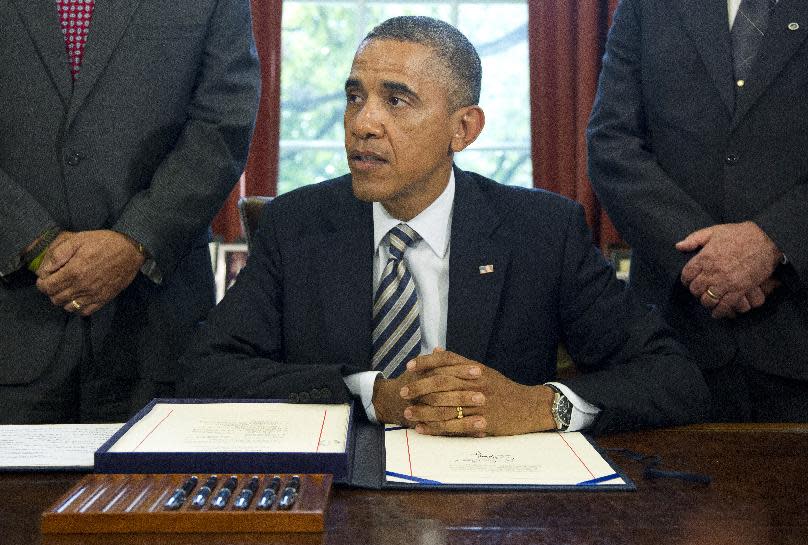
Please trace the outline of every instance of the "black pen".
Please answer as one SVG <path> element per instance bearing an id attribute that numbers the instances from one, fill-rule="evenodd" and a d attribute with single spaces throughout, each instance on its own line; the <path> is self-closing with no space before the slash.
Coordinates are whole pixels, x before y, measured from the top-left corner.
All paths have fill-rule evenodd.
<path id="1" fill-rule="evenodd" d="M 247 509 L 258 487 L 259 481 L 259 477 L 254 475 L 242 489 L 238 497 L 234 503 L 234 507 L 241 510 Z"/>
<path id="2" fill-rule="evenodd" d="M 212 491 L 216 487 L 218 480 L 217 475 L 211 475 L 197 493 L 192 502 L 192 506 L 196 508 L 202 508 L 205 504 Z"/>
<path id="3" fill-rule="evenodd" d="M 184 502 L 186 498 L 194 489 L 198 481 L 197 476 L 191 476 L 181 487 L 176 489 L 175 491 L 165 504 L 163 508 L 170 510 L 177 510 Z"/>
<path id="4" fill-rule="evenodd" d="M 216 509 L 222 509 L 226 506 L 229 499 L 238 484 L 238 478 L 235 476 L 231 476 L 224 484 L 210 505 Z"/>
<path id="5" fill-rule="evenodd" d="M 300 478 L 298 475 L 294 475 L 287 483 L 287 485 L 283 492 L 278 504 L 278 508 L 282 510 L 287 510 L 291 508 L 294 503 L 300 487 Z"/>
<path id="6" fill-rule="evenodd" d="M 280 477 L 276 475 L 271 480 L 264 490 L 256 506 L 256 509 L 263 510 L 270 510 L 275 501 L 276 496 L 280 488 Z"/>

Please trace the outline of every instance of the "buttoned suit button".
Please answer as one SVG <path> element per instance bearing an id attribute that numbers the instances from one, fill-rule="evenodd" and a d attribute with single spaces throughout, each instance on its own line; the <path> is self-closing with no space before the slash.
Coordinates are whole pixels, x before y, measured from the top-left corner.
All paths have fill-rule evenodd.
<path id="1" fill-rule="evenodd" d="M 82 158 L 78 153 L 73 153 L 69 155 L 68 156 L 66 160 L 67 165 L 72 166 L 76 166 L 81 162 Z"/>
<path id="2" fill-rule="evenodd" d="M 299 394 L 294 392 L 289 395 L 289 401 L 292 403 L 298 403 L 299 401 Z"/>
<path id="3" fill-rule="evenodd" d="M 316 401 L 321 399 L 321 393 L 319 389 L 315 388 L 314 387 L 311 391 L 310 396 L 312 401 Z"/>
<path id="4" fill-rule="evenodd" d="M 302 403 L 308 403 L 310 400 L 310 396 L 308 392 L 301 392 L 299 395 L 299 401 Z"/>
<path id="5" fill-rule="evenodd" d="M 728 154 L 725 160 L 727 164 L 736 164 L 739 158 L 736 154 Z"/>
<path id="6" fill-rule="evenodd" d="M 321 399 L 324 400 L 330 400 L 332 396 L 331 390 L 329 388 L 325 387 L 321 389 Z"/>

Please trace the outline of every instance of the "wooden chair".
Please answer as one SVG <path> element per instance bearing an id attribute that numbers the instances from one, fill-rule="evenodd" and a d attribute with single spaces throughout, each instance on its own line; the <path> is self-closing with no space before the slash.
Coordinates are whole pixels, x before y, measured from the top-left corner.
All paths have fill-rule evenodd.
<path id="1" fill-rule="evenodd" d="M 243 232 L 249 249 L 252 243 L 253 235 L 257 229 L 259 220 L 264 207 L 274 197 L 264 196 L 246 196 L 240 198 L 237 204 L 240 219 Z"/>

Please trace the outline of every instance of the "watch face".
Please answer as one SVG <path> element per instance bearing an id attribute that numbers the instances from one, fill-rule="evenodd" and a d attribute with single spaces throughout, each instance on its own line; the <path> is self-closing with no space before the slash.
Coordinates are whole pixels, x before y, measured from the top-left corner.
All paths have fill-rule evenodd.
<path id="1" fill-rule="evenodd" d="M 569 425 L 572 409 L 572 404 L 566 396 L 562 396 L 559 402 L 559 415 L 564 422 L 565 422 L 567 426 Z"/>
<path id="2" fill-rule="evenodd" d="M 558 392 L 558 398 L 556 403 L 554 403 L 554 415 L 558 429 L 565 430 L 569 427 L 571 419 L 572 405 L 568 398 L 562 394 Z"/>
<path id="3" fill-rule="evenodd" d="M 548 385 L 554 392 L 554 396 L 551 408 L 551 413 L 557 430 L 564 431 L 569 427 L 571 419 L 572 405 L 569 399 L 558 388 L 553 385 Z"/>

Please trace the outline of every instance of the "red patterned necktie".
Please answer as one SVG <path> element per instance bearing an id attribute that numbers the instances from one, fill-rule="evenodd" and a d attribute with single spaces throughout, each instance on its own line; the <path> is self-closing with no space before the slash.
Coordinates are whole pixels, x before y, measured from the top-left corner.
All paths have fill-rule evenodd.
<path id="1" fill-rule="evenodd" d="M 92 16 L 95 0 L 56 0 L 62 31 L 65 38 L 65 42 L 73 79 L 78 76 L 86 43 Z"/>

